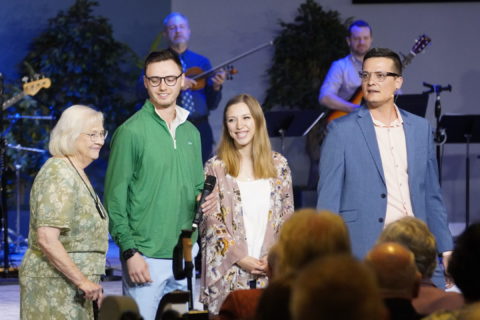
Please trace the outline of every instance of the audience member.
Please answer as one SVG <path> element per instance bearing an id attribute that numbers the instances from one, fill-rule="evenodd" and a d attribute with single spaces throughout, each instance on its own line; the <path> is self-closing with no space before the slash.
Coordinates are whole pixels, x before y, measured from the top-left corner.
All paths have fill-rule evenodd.
<path id="1" fill-rule="evenodd" d="M 256 319 L 261 320 L 274 319 L 278 320 L 285 319 L 290 319 L 290 312 L 288 308 L 290 299 L 291 285 L 297 272 L 303 267 L 315 259 L 333 254 L 351 254 L 351 247 L 347 228 L 340 216 L 328 211 L 318 211 L 314 209 L 303 209 L 295 212 L 291 218 L 284 223 L 280 232 L 276 250 L 278 250 L 277 265 L 274 269 L 274 280 L 270 282 L 260 299 L 257 310 Z"/>
<path id="2" fill-rule="evenodd" d="M 290 307 L 292 319 L 297 320 L 321 319 L 326 320 L 366 320 L 385 319 L 387 313 L 383 304 L 376 282 L 375 277 L 371 270 L 351 256 L 345 255 L 333 255 L 315 260 L 300 272 L 293 284 L 291 294 Z"/>
<path id="3" fill-rule="evenodd" d="M 423 221 L 414 217 L 404 217 L 386 226 L 379 238 L 378 242 L 396 242 L 401 244 L 414 253 L 416 266 L 422 277 L 418 296 L 412 302 L 418 313 L 427 315 L 439 310 L 453 310 L 461 307 L 464 303 L 462 295 L 455 292 L 447 292 L 435 286 L 431 279 L 437 263 L 437 251 L 435 238 Z"/>
<path id="4" fill-rule="evenodd" d="M 420 274 L 417 270 L 413 253 L 403 246 L 397 243 L 391 242 L 386 242 L 374 246 L 369 252 L 366 257 L 366 263 L 371 266 L 376 276 L 382 297 L 387 308 L 390 312 L 390 320 L 407 320 L 420 319 L 423 317 L 416 312 L 412 304 L 412 300 L 418 295 L 420 280 Z"/>
<path id="5" fill-rule="evenodd" d="M 480 303 L 475 303 L 471 305 L 470 305 L 464 313 L 461 318 L 461 320 L 476 320 L 480 319 Z"/>
<path id="6" fill-rule="evenodd" d="M 293 281 L 293 277 L 287 277 L 278 275 L 274 280 L 270 282 L 263 292 L 259 300 L 255 316 L 255 320 L 268 320 L 272 319 L 279 320 L 290 320 L 291 318 L 289 307 L 289 303 L 291 294 L 291 288 Z"/>
<path id="7" fill-rule="evenodd" d="M 463 294 L 465 302 L 465 307 L 451 311 L 442 311 L 436 312 L 424 319 L 427 320 L 462 320 L 470 311 L 470 305 L 480 302 L 480 276 L 479 272 L 480 268 L 480 223 L 476 223 L 469 226 L 458 238 L 453 252 L 448 265 L 448 272 L 456 285 L 460 289 Z"/>
<path id="8" fill-rule="evenodd" d="M 315 258 L 337 253 L 351 253 L 351 248 L 348 230 L 342 218 L 338 215 L 326 210 L 320 211 L 313 209 L 303 209 L 296 212 L 290 219 L 286 221 L 281 230 L 278 241 L 278 274 L 284 276 L 289 276 L 295 274 L 299 269 L 315 259 Z"/>

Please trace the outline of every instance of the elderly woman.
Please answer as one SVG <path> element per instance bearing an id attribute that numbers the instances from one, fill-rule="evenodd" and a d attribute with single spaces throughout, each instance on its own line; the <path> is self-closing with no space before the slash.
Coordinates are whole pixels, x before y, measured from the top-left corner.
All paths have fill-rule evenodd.
<path id="1" fill-rule="evenodd" d="M 97 159 L 107 134 L 103 126 L 103 114 L 91 108 L 79 105 L 75 105 L 65 110 L 51 133 L 49 150 L 53 157 L 46 162 L 37 175 L 32 187 L 30 197 L 30 216 L 29 247 L 25 255 L 20 271 L 21 301 L 21 319 L 93 319 L 93 301 L 100 303 L 103 297 L 102 288 L 99 284 L 100 276 L 105 272 L 105 257 L 108 245 L 108 224 L 107 215 L 84 170 L 93 160 Z"/>
<path id="2" fill-rule="evenodd" d="M 278 153 L 272 151 L 261 106 L 255 98 L 244 93 L 231 99 L 224 109 L 223 132 L 217 155 L 208 161 L 205 166 L 205 173 L 216 177 L 217 207 L 206 212 L 201 227 L 201 236 L 203 260 L 200 300 L 207 305 L 210 312 L 216 315 L 224 299 L 232 291 L 238 289 L 260 288 L 266 285 L 267 258 L 268 251 L 277 238 L 281 225 L 293 212 L 293 204 L 292 183 L 290 169 L 285 158 Z"/>

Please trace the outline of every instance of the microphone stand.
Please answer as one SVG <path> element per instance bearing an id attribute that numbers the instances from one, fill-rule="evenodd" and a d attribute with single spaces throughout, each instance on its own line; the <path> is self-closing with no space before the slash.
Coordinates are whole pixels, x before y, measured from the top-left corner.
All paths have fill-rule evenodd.
<path id="1" fill-rule="evenodd" d="M 439 182 L 441 186 L 442 174 L 442 160 L 441 149 L 446 140 L 445 128 L 440 127 L 440 118 L 442 113 L 441 104 L 440 93 L 443 91 L 447 91 L 452 92 L 452 87 L 450 84 L 446 86 L 437 85 L 426 83 L 428 82 L 423 82 L 423 86 L 424 86 L 430 89 L 423 92 L 425 94 L 436 93 L 435 106 L 436 127 L 434 139 L 436 143 L 436 153 L 437 161 L 439 176 Z"/>
<path id="2" fill-rule="evenodd" d="M 1 133 L 0 140 L 0 192 L 1 196 L 0 207 L 0 211 L 2 219 L 4 252 L 3 267 L 3 272 L 2 276 L 6 278 L 12 275 L 9 274 L 10 269 L 9 262 L 8 223 L 8 214 L 6 197 L 6 193 L 5 186 L 6 188 L 5 169 L 5 157 L 6 151 L 3 122 L 3 110 L 2 106 L 4 101 L 3 95 L 4 87 L 4 79 L 2 74 L 0 72 L 0 135 Z"/>
<path id="3" fill-rule="evenodd" d="M 16 236 L 15 247 L 15 252 L 20 248 L 20 244 L 25 240 L 22 236 L 20 230 L 20 214 L 21 216 L 20 204 L 21 200 L 20 199 L 20 172 L 22 165 L 18 161 L 18 152 L 23 151 L 39 153 L 46 153 L 47 151 L 42 149 L 34 148 L 24 147 L 19 144 L 15 145 L 8 143 L 6 143 L 6 147 L 17 151 L 17 159 L 14 164 L 15 168 L 16 184 L 16 231 L 15 238 Z M 6 142 L 6 138 L 5 141 Z"/>
<path id="4" fill-rule="evenodd" d="M 197 204 L 197 208 L 195 216 L 193 220 L 191 229 L 182 229 L 177 244 L 174 248 L 173 253 L 172 266 L 174 278 L 177 280 L 181 280 L 187 278 L 187 285 L 189 293 L 189 311 L 193 310 L 193 296 L 192 273 L 194 267 L 192 257 L 192 242 L 191 235 L 197 230 L 202 218 L 203 212 L 201 208 L 201 205 L 214 189 L 216 182 L 215 176 L 207 175 L 204 183 L 204 187 L 201 195 L 200 200 Z"/>
<path id="5" fill-rule="evenodd" d="M 174 248 L 173 255 L 173 262 L 172 260 L 174 278 L 177 280 L 181 280 L 187 278 L 187 286 L 189 293 L 189 310 L 193 310 L 193 286 L 192 282 L 193 272 L 192 245 L 192 241 L 191 237 L 196 228 L 192 228 L 192 230 L 188 230 L 182 229 L 181 233 L 178 240 L 177 244 Z"/>

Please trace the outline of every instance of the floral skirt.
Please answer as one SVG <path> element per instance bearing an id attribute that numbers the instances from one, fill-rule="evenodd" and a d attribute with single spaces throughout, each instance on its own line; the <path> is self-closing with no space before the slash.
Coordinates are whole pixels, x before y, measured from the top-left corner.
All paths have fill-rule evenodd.
<path id="1" fill-rule="evenodd" d="M 63 319 L 94 320 L 92 300 L 85 299 L 78 295 L 76 286 L 67 279 L 62 277 L 54 278 L 45 278 L 24 276 L 20 275 L 20 317 L 22 320 L 39 319 Z M 93 282 L 98 283 L 100 279 L 100 275 L 92 275 L 87 278 Z"/>

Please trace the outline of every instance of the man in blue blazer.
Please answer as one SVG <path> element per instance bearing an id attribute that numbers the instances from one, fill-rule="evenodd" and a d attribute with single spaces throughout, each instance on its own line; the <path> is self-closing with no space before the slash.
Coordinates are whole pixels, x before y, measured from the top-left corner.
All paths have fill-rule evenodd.
<path id="1" fill-rule="evenodd" d="M 425 221 L 436 238 L 439 252 L 448 256 L 453 245 L 451 235 L 447 223 L 447 215 L 441 194 L 434 148 L 432 129 L 427 120 L 397 108 L 394 102 L 394 94 L 402 85 L 402 64 L 397 54 L 388 49 L 374 48 L 366 54 L 360 74 L 362 81 L 362 89 L 366 105 L 347 115 L 334 121 L 329 125 L 327 135 L 322 146 L 317 208 L 330 210 L 339 213 L 348 225 L 354 254 L 361 259 L 374 244 L 386 224 L 408 215 L 417 217 Z"/>

